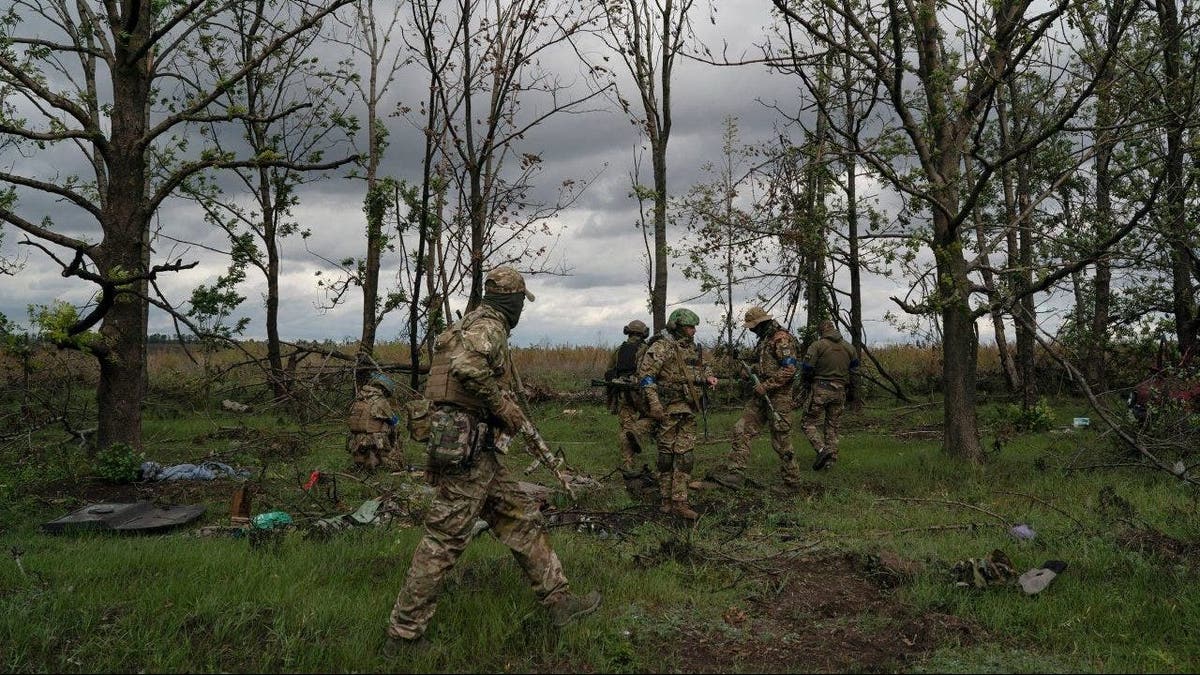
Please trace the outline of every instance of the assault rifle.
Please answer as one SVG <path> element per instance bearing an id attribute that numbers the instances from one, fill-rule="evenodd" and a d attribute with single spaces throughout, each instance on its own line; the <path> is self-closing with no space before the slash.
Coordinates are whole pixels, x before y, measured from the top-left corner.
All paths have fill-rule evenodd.
<path id="1" fill-rule="evenodd" d="M 631 382 L 620 380 L 591 379 L 590 386 L 597 387 L 605 387 L 623 391 L 635 391 L 641 388 L 636 382 Z"/>
<path id="2" fill-rule="evenodd" d="M 769 394 L 765 393 L 760 397 L 770 415 L 773 422 L 776 424 L 780 423 L 781 417 L 772 404 Z M 749 364 L 739 359 L 738 363 L 742 366 L 746 373 L 751 386 L 757 388 L 760 383 L 758 376 L 753 371 Z"/>
<path id="3" fill-rule="evenodd" d="M 516 435 L 523 437 L 526 450 L 534 457 L 534 461 L 528 466 L 524 473 L 527 475 L 531 473 L 539 466 L 543 465 L 553 473 L 573 501 L 576 496 L 570 480 L 570 475 L 564 468 L 565 461 L 562 457 L 556 456 L 540 433 L 526 417 Z M 501 452 L 505 452 L 515 436 L 505 432 L 500 432 L 495 440 L 495 446 Z"/>

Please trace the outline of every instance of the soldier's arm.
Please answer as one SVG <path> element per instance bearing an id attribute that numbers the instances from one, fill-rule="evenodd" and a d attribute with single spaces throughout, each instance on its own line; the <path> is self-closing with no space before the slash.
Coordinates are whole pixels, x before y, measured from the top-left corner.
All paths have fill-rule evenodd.
<path id="1" fill-rule="evenodd" d="M 659 395 L 657 385 L 657 379 L 662 369 L 665 352 L 654 347 L 650 347 L 639 361 L 637 374 L 638 384 L 646 397 L 646 401 L 652 416 L 656 416 L 656 412 L 661 412 L 663 408 Z"/>
<path id="2" fill-rule="evenodd" d="M 493 335 L 487 324 L 481 322 L 464 330 L 462 348 L 452 358 L 450 364 L 450 372 L 468 392 L 480 398 L 494 414 L 501 406 L 503 390 L 495 373 L 502 372 L 503 362 L 503 335 Z"/>
<path id="3" fill-rule="evenodd" d="M 762 383 L 768 392 L 776 392 L 790 386 L 795 377 L 799 365 L 791 337 L 785 332 L 779 332 L 772 339 L 772 353 L 779 368 L 766 380 Z"/>

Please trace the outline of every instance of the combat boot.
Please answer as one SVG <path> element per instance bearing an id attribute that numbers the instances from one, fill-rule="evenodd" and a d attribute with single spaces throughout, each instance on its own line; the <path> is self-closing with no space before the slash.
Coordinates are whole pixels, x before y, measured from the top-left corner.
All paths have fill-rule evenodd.
<path id="1" fill-rule="evenodd" d="M 690 507 L 688 501 L 684 500 L 674 501 L 671 504 L 671 513 L 687 520 L 698 520 L 699 514 Z"/>
<path id="2" fill-rule="evenodd" d="M 388 636 L 382 651 L 385 657 L 391 659 L 407 656 L 412 656 L 425 654 L 431 651 L 431 643 L 427 638 L 423 636 L 413 639 L 407 639 Z"/>
<path id="3" fill-rule="evenodd" d="M 814 471 L 819 471 L 826 468 L 831 468 L 837 459 L 837 453 L 824 450 L 819 452 L 819 453 L 812 467 Z"/>
<path id="4" fill-rule="evenodd" d="M 550 612 L 553 625 L 561 628 L 580 618 L 595 612 L 601 603 L 603 595 L 597 591 L 593 591 L 583 597 L 567 593 L 562 598 L 550 605 Z"/>
<path id="5" fill-rule="evenodd" d="M 661 504 L 659 509 L 660 513 L 669 514 L 673 512 L 672 501 L 668 498 L 661 498 Z"/>

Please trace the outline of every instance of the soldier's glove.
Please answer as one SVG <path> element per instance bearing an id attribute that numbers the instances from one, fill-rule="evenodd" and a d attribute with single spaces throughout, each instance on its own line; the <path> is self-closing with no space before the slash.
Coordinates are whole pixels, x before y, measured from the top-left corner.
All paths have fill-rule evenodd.
<path id="1" fill-rule="evenodd" d="M 525 417 L 519 406 L 508 397 L 502 397 L 499 405 L 494 412 L 495 416 L 499 419 L 508 433 L 515 436 L 520 430 L 525 421 Z"/>
<path id="2" fill-rule="evenodd" d="M 763 397 L 767 395 L 767 389 L 765 385 L 761 382 L 753 387 L 753 391 L 756 396 Z"/>

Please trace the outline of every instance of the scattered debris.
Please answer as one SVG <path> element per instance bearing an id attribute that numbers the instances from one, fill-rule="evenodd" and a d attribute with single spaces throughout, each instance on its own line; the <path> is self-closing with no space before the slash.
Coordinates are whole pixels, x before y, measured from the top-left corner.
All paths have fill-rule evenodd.
<path id="1" fill-rule="evenodd" d="M 293 519 L 288 513 L 281 511 L 272 511 L 256 515 L 251 520 L 252 525 L 257 529 L 267 530 L 279 528 L 285 528 L 293 524 Z"/>
<path id="2" fill-rule="evenodd" d="M 851 557 L 852 567 L 863 576 L 881 588 L 895 588 L 911 582 L 919 574 L 923 571 L 924 565 L 919 562 L 905 559 L 890 551 L 883 551 L 879 553 L 869 553 Z"/>
<path id="3" fill-rule="evenodd" d="M 1018 578 L 1018 582 L 1024 593 L 1028 595 L 1035 595 L 1042 591 L 1060 574 L 1066 569 L 1067 565 L 1064 561 L 1050 560 L 1043 563 L 1042 567 L 1032 569 L 1024 573 Z"/>
<path id="4" fill-rule="evenodd" d="M 1018 540 L 1023 541 L 1033 540 L 1036 536 L 1036 532 L 1028 525 L 1023 523 L 1015 525 L 1009 530 L 1009 534 Z"/>
<path id="5" fill-rule="evenodd" d="M 67 515 L 42 525 L 41 530 L 53 534 L 92 531 L 140 532 L 144 533 L 161 531 L 194 521 L 205 512 L 205 505 L 166 505 L 158 506 L 148 500 L 134 503 L 104 503 L 90 504 Z"/>
<path id="6" fill-rule="evenodd" d="M 963 587 L 985 588 L 990 586 L 1003 585 L 1010 583 L 1017 575 L 1008 556 L 1002 550 L 996 549 L 987 558 L 970 558 L 956 562 L 951 570 L 956 585 Z"/>
<path id="7" fill-rule="evenodd" d="M 222 401 L 222 409 L 232 412 L 241 413 L 248 413 L 253 412 L 253 407 L 249 405 L 227 399 Z"/>
<path id="8" fill-rule="evenodd" d="M 227 464 L 214 461 L 207 461 L 200 464 L 192 464 L 188 463 L 169 466 L 165 467 L 153 461 L 142 462 L 141 469 L 142 480 L 149 481 L 188 480 L 212 480 L 218 477 L 248 478 L 251 473 L 249 469 L 236 469 Z"/>

